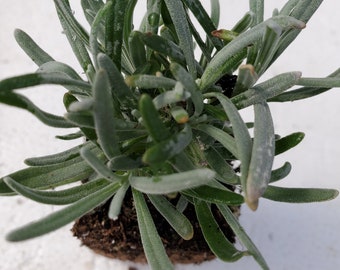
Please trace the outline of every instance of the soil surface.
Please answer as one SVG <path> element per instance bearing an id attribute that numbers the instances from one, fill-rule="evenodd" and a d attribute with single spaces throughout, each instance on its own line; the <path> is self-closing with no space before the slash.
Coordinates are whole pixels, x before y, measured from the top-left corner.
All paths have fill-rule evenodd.
<path id="1" fill-rule="evenodd" d="M 73 234 L 81 240 L 82 244 L 88 247 L 99 254 L 124 261 L 129 261 L 139 263 L 146 263 L 146 260 L 141 242 L 138 226 L 136 212 L 134 208 L 131 192 L 129 191 L 126 197 L 119 216 L 117 220 L 108 219 L 108 214 L 109 202 L 97 208 L 93 211 L 77 220 L 72 229 Z M 167 254 L 173 263 L 201 263 L 205 261 L 214 259 L 215 255 L 210 250 L 204 239 L 197 220 L 193 205 L 189 204 L 184 213 L 192 223 L 194 230 L 194 237 L 190 240 L 183 240 L 172 228 L 168 223 L 151 204 L 147 199 L 151 215 L 153 216 L 159 234 L 165 247 Z M 231 242 L 235 241 L 234 234 L 217 209 L 213 208 L 212 210 L 224 233 Z"/>

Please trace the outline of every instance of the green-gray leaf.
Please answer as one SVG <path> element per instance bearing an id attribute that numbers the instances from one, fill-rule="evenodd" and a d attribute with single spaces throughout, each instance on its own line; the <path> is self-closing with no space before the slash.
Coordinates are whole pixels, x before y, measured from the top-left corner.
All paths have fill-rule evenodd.
<path id="1" fill-rule="evenodd" d="M 186 18 L 186 12 L 184 7 L 182 1 L 178 0 L 164 0 L 170 14 L 172 20 L 175 27 L 176 31 L 179 41 L 179 45 L 183 52 L 185 57 L 189 72 L 194 79 L 196 78 L 196 67 L 194 55 L 193 41 L 188 22 Z"/>
<path id="2" fill-rule="evenodd" d="M 254 127 L 254 140 L 249 170 L 244 188 L 245 192 L 246 203 L 252 210 L 256 210 L 258 206 L 258 201 L 265 191 L 270 179 L 275 150 L 275 138 L 273 121 L 270 112 L 269 107 L 267 103 L 254 104 L 254 112 L 255 116 Z"/>
<path id="3" fill-rule="evenodd" d="M 93 169 L 80 157 L 76 157 L 72 159 L 67 161 L 52 165 L 31 167 L 24 169 L 20 170 L 9 175 L 8 176 L 12 178 L 16 181 L 23 185 L 31 188 L 42 189 L 48 189 L 86 179 L 93 173 Z M 1 177 L 0 182 L 0 195 L 13 195 L 12 191 L 5 183 Z"/>
<path id="4" fill-rule="evenodd" d="M 237 150 L 237 146 L 234 138 L 226 132 L 214 126 L 205 124 L 201 124 L 196 127 L 196 129 L 210 136 L 221 143 L 225 148 L 237 158 L 239 159 L 239 154 Z"/>
<path id="5" fill-rule="evenodd" d="M 293 27 L 298 28 L 304 28 L 305 26 L 304 22 L 299 21 L 294 18 L 287 16 L 276 16 L 252 28 L 252 31 L 247 31 L 241 34 L 234 39 L 227 45 L 217 53 L 208 65 L 206 69 L 201 78 L 200 90 L 205 91 L 209 88 L 231 68 L 231 62 L 233 65 L 233 57 L 242 50 L 262 37 L 266 29 L 268 21 L 272 20 L 278 24 L 284 29 L 288 29 Z"/>
<path id="6" fill-rule="evenodd" d="M 109 169 L 103 161 L 92 152 L 90 148 L 86 147 L 82 147 L 80 150 L 80 154 L 83 159 L 100 175 L 106 179 L 112 182 L 119 182 L 121 179 L 121 177 L 117 176 L 114 172 Z"/>
<path id="7" fill-rule="evenodd" d="M 5 183 L 15 191 L 23 196 L 28 198 L 34 201 L 45 204 L 60 205 L 70 204 L 75 202 L 107 186 L 110 182 L 105 179 L 99 179 L 88 182 L 79 186 L 74 187 L 67 189 L 56 191 L 43 191 L 29 188 L 17 182 L 8 176 L 4 178 Z"/>
<path id="8" fill-rule="evenodd" d="M 42 122 L 47 125 L 52 127 L 63 128 L 68 128 L 75 127 L 75 125 L 74 124 L 69 122 L 63 117 L 51 114 L 42 110 L 33 103 L 26 97 L 15 92 L 3 93 L 0 92 L 0 103 L 3 103 L 12 106 L 20 108 L 26 110 L 30 112 Z"/>
<path id="9" fill-rule="evenodd" d="M 0 92 L 7 93 L 13 90 L 25 88 L 40 85 L 49 84 L 53 84 L 67 86 L 75 86 L 83 90 L 81 91 L 85 94 L 89 93 L 91 86 L 87 82 L 77 79 L 73 79 L 66 75 L 59 72 L 50 72 L 48 73 L 33 73 L 22 75 L 17 76 L 5 79 L 0 82 Z"/>
<path id="10" fill-rule="evenodd" d="M 335 198 L 339 195 L 339 191 L 332 189 L 305 188 L 289 188 L 273 186 L 269 185 L 266 191 L 263 195 L 264 198 L 269 199 L 275 201 L 291 203 L 304 203 L 319 202 L 331 200 Z"/>
<path id="11" fill-rule="evenodd" d="M 175 206 L 167 200 L 164 196 L 160 195 L 151 195 L 149 194 L 148 196 L 150 200 L 155 207 L 162 215 L 179 235 L 185 240 L 189 240 L 193 237 L 194 233 L 192 225 L 188 219 L 181 212 L 177 210 Z"/>
<path id="12" fill-rule="evenodd" d="M 239 179 L 232 167 L 232 166 L 228 164 L 221 154 L 213 147 L 209 147 L 208 149 L 204 151 L 205 156 L 208 163 L 210 167 L 214 170 L 215 170 L 218 175 L 217 177 L 219 180 L 222 179 L 224 183 L 233 184 L 239 184 Z"/>
<path id="13" fill-rule="evenodd" d="M 258 84 L 244 92 L 232 98 L 231 100 L 235 105 L 239 109 L 241 109 L 257 103 L 263 102 L 280 94 L 286 90 L 294 86 L 301 76 L 301 72 L 288 72 L 286 73 L 280 74 L 262 83 Z"/>
<path id="14" fill-rule="evenodd" d="M 304 133 L 300 132 L 296 132 L 282 138 L 281 138 L 275 142 L 275 155 L 278 155 L 294 147 L 300 143 L 303 139 L 305 135 Z"/>
<path id="15" fill-rule="evenodd" d="M 79 157 L 79 152 L 80 148 L 84 145 L 89 145 L 90 149 L 94 149 L 96 146 L 90 142 L 86 143 L 72 148 L 62 152 L 46 156 L 30 158 L 25 159 L 25 164 L 29 165 L 30 166 L 43 166 L 56 164 L 70 160 L 76 157 Z"/>
<path id="16" fill-rule="evenodd" d="M 113 195 L 120 186 L 120 183 L 113 183 L 96 192 L 89 195 L 83 198 L 71 205 L 63 209 L 53 213 L 37 221 L 32 222 L 9 233 L 6 237 L 7 240 L 13 242 L 21 241 L 29 239 L 40 236 L 58 229 L 66 225 L 76 219 L 82 216 L 104 202 Z"/>
<path id="17" fill-rule="evenodd" d="M 93 88 L 93 96 L 94 100 L 93 107 L 93 113 L 97 136 L 98 136 L 99 142 L 106 156 L 110 159 L 120 154 L 118 139 L 116 132 L 115 119 L 115 111 L 113 106 L 111 90 L 109 79 L 107 74 L 105 70 L 102 69 L 97 72 Z"/>
<path id="18" fill-rule="evenodd" d="M 137 215 L 138 223 L 142 241 L 143 246 L 147 260 L 150 265 L 152 269 L 173 270 L 174 268 L 171 263 L 166 253 L 163 245 L 152 218 L 142 193 L 132 188 L 134 198 Z"/>
<path id="19" fill-rule="evenodd" d="M 204 104 L 202 94 L 199 89 L 191 74 L 188 73 L 185 69 L 185 68 L 180 65 L 176 63 L 172 63 L 170 66 L 170 69 L 175 78 L 182 83 L 186 91 L 187 90 L 191 95 L 191 99 L 195 107 L 195 115 L 198 116 L 202 113 Z"/>
<path id="20" fill-rule="evenodd" d="M 221 230 L 213 215 L 209 206 L 205 201 L 195 200 L 195 208 L 198 220 L 203 233 L 204 237 L 212 252 L 220 259 L 224 261 L 231 262 L 236 261 L 244 256 L 244 252 L 238 251 L 234 246 L 225 236 Z"/>
<path id="21" fill-rule="evenodd" d="M 37 45 L 33 39 L 26 33 L 20 29 L 16 29 L 14 33 L 15 38 L 20 47 L 24 50 L 27 55 L 39 66 L 45 63 L 50 61 L 54 61 L 54 59 Z"/>
<path id="22" fill-rule="evenodd" d="M 160 115 L 156 109 L 152 100 L 150 96 L 146 94 L 143 94 L 140 99 L 139 102 L 139 106 L 140 112 L 142 116 L 143 122 L 143 124 L 149 132 L 152 138 L 155 142 L 161 142 L 161 141 L 169 139 L 171 136 L 171 134 L 167 127 L 164 124 L 160 116 Z"/>
<path id="23" fill-rule="evenodd" d="M 243 196 L 232 191 L 226 188 L 222 189 L 206 185 L 195 188 L 189 189 L 182 191 L 183 194 L 189 196 L 193 198 L 195 198 L 211 203 L 220 203 L 228 205 L 241 205 L 244 201 L 244 200 Z"/>
<path id="24" fill-rule="evenodd" d="M 231 100 L 226 97 L 220 93 L 211 93 L 204 95 L 210 97 L 215 97 L 219 100 L 231 123 L 234 135 L 234 139 L 236 144 L 237 150 L 237 156 L 241 162 L 241 182 L 243 186 L 245 186 L 249 168 L 250 164 L 252 149 L 252 143 L 250 135 L 248 129 L 246 125 L 235 106 L 231 101 Z"/>
<path id="25" fill-rule="evenodd" d="M 158 164 L 170 159 L 176 155 L 181 153 L 190 143 L 192 140 L 192 133 L 190 125 L 186 124 L 184 128 L 177 134 L 176 134 L 169 139 L 158 143 L 154 145 L 147 149 L 143 156 L 142 161 L 147 164 Z"/>
<path id="26" fill-rule="evenodd" d="M 218 208 L 238 238 L 241 242 L 248 250 L 248 251 L 254 258 L 259 264 L 262 268 L 264 270 L 269 270 L 269 268 L 262 255 L 250 238 L 246 233 L 237 219 L 232 212 L 229 207 L 223 204 L 217 204 Z"/>
<path id="27" fill-rule="evenodd" d="M 200 186 L 206 184 L 214 178 L 215 174 L 212 170 L 208 169 L 197 169 L 179 173 L 175 173 L 166 175 L 162 175 L 150 177 L 146 177 L 130 176 L 129 180 L 131 185 L 136 189 L 142 192 L 150 194 L 166 194 L 176 192 L 183 190 Z"/>

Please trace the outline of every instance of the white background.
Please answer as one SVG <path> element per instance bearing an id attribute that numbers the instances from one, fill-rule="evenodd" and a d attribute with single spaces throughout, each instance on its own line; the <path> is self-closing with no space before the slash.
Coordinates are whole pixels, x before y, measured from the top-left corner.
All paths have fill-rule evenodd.
<path id="1" fill-rule="evenodd" d="M 243 207 L 240 221 L 261 251 L 272 269 L 282 270 L 321 269 L 325 270 L 340 269 L 340 198 L 336 200 L 319 204 L 298 205 L 282 204 L 265 200 L 261 200 L 259 209 L 254 213 Z M 309 100 L 285 104 L 271 104 L 277 134 L 285 135 L 297 131 L 306 132 L 306 138 L 297 148 L 279 156 L 275 163 L 277 167 L 287 160 L 293 164 L 293 171 L 280 185 L 299 187 L 324 187 L 340 189 L 340 145 L 337 141 L 340 137 L 340 95 L 338 88 Z M 56 209 L 50 206 L 43 206 L 20 197 L 2 198 L 0 200 L 0 270 L 82 269 L 87 270 L 128 269 L 124 265 L 95 255 L 84 247 L 80 247 L 78 241 L 72 238 L 70 231 L 71 225 L 43 237 L 18 244 L 7 243 L 4 239 L 6 232 L 20 225 L 44 216 Z M 37 43 L 57 60 L 71 64 L 77 71 L 81 72 L 62 32 L 54 10 L 53 1 L 39 0 L 24 1 L 20 0 L 15 2 L 0 0 L 0 79 L 11 76 L 35 71 L 37 67 L 21 50 L 14 40 L 13 32 L 16 27 L 22 29 L 30 34 Z M 305 77 L 319 77 L 326 76 L 340 66 L 340 32 L 339 1 L 329 0 L 324 2 L 303 32 L 291 47 L 284 53 L 279 61 L 265 74 L 266 78 L 288 71 L 297 70 L 302 71 Z M 72 144 L 58 141 L 53 136 L 69 131 L 45 127 L 29 113 L 0 104 L 0 175 L 2 176 L 25 166 L 22 162 L 24 158 L 48 154 L 66 149 Z M 62 99 L 63 89 L 44 86 L 28 90 L 20 90 L 44 109 L 57 114 L 63 114 Z M 229 29 L 246 12 L 248 1 L 234 0 L 222 0 L 221 27 Z M 234 264 L 227 265 L 216 261 L 211 265 L 205 263 L 196 269 L 260 269 L 252 258 L 245 258 Z M 285 0 L 267 0 L 266 17 L 270 15 L 274 7 L 281 8 Z M 78 1 L 71 0 L 76 16 L 81 17 Z M 244 112 L 246 118 L 252 115 L 248 112 Z M 147 1 L 138 1 L 142 5 Z M 184 269 L 181 265 L 177 269 Z"/>

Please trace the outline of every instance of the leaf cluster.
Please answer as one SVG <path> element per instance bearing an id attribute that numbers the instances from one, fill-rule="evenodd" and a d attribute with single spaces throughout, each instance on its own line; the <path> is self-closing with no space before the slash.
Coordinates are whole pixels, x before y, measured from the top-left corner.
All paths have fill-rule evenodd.
<path id="1" fill-rule="evenodd" d="M 111 198 L 109 214 L 110 218 L 118 218 L 126 192 L 132 190 L 144 249 L 151 269 L 174 269 L 165 252 L 145 200 L 146 196 L 184 240 L 193 238 L 193 226 L 183 213 L 188 204 L 193 204 L 204 236 L 210 248 L 221 260 L 231 262 L 251 254 L 263 269 L 268 269 L 266 262 L 232 213 L 231 208 L 245 203 L 255 211 L 261 197 L 275 201 L 301 203 L 331 200 L 338 195 L 337 191 L 328 189 L 286 188 L 272 185 L 288 175 L 292 165 L 288 162 L 273 170 L 274 157 L 299 144 L 305 135 L 301 131 L 281 138 L 276 132 L 268 103 L 292 101 L 310 97 L 340 86 L 340 71 L 336 71 L 326 78 L 303 78 L 299 71 L 280 74 L 268 80 L 258 83 L 261 76 L 299 34 L 322 1 L 301 1 L 289 0 L 281 10 L 275 10 L 272 17 L 263 20 L 264 0 L 250 0 L 249 10 L 232 29 L 218 29 L 219 5 L 218 0 L 211 0 L 211 16 L 198 0 L 147 0 L 147 11 L 139 29 L 135 31 L 133 19 L 137 0 L 80 1 L 90 28 L 88 32 L 75 18 L 68 0 L 53 0 L 64 32 L 85 75 L 81 76 L 71 67 L 54 59 L 34 42 L 28 34 L 21 30 L 15 30 L 15 38 L 24 51 L 39 67 L 36 72 L 0 80 L 0 102 L 26 110 L 51 127 L 78 128 L 78 132 L 57 137 L 63 141 L 84 137 L 84 144 L 54 155 L 26 159 L 27 168 L 13 173 L 0 179 L 0 196 L 19 194 L 41 203 L 68 206 L 52 214 L 8 233 L 7 240 L 19 241 L 39 236 L 57 229 L 80 217 Z M 65 115 L 59 116 L 43 111 L 26 97 L 15 91 L 43 84 L 55 84 L 63 86 L 67 90 L 64 96 Z M 211 205 L 216 205 L 246 250 L 238 250 L 223 235 L 211 211 Z M 247 107 L 254 107 L 254 123 L 245 123 L 238 111 Z M 192 20 L 194 16 L 205 34 L 199 34 Z M 202 55 L 198 59 L 194 58 L 194 43 Z M 171 197 L 179 197 L 177 206 L 169 202 Z M 240 167 L 232 166 L 239 161 Z M 296 84 L 302 87 L 292 89 Z"/>

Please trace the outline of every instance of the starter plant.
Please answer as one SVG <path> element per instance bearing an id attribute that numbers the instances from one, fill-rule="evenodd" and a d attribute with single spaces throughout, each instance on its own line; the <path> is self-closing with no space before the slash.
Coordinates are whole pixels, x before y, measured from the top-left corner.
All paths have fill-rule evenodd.
<path id="1" fill-rule="evenodd" d="M 75 17 L 68 0 L 53 0 L 65 35 L 83 71 L 81 74 L 65 63 L 56 60 L 41 48 L 23 30 L 15 30 L 15 38 L 24 51 L 39 67 L 36 72 L 4 79 L 0 83 L 0 102 L 27 110 L 48 126 L 62 128 L 78 128 L 75 132 L 56 137 L 61 140 L 83 139 L 80 145 L 64 152 L 42 157 L 29 158 L 24 161 L 29 167 L 0 178 L 0 195 L 7 196 L 19 194 L 40 203 L 67 206 L 45 217 L 14 230 L 7 235 L 7 241 L 23 241 L 51 232 L 67 224 L 93 214 L 96 209 L 107 217 L 107 224 L 124 219 L 123 210 L 136 218 L 137 231 L 147 262 L 153 270 L 169 269 L 189 251 L 180 250 L 181 243 L 190 243 L 200 233 L 209 252 L 223 261 L 232 262 L 251 255 L 263 269 L 270 269 L 261 254 L 238 222 L 238 211 L 244 202 L 251 210 L 256 210 L 262 197 L 274 201 L 297 203 L 319 202 L 336 198 L 338 191 L 330 189 L 281 187 L 276 184 L 290 173 L 291 165 L 288 161 L 277 168 L 273 168 L 274 157 L 297 145 L 304 137 L 304 133 L 298 132 L 282 137 L 275 133 L 273 121 L 268 103 L 301 100 L 340 86 L 340 69 L 325 78 L 307 78 L 297 71 L 283 73 L 264 81 L 259 79 L 299 34 L 322 1 L 318 0 L 290 0 L 280 9 L 275 9 L 270 18 L 264 19 L 264 0 L 249 0 L 249 9 L 231 30 L 218 27 L 220 12 L 218 0 L 211 0 L 211 13 L 207 12 L 199 0 L 145 0 L 146 13 L 138 29 L 133 22 L 137 0 L 82 0 L 81 4 L 90 27 L 87 31 Z M 20 92 L 25 88 L 55 83 L 66 89 L 63 100 L 66 114 L 58 116 L 42 110 Z M 165 222 L 178 239 L 173 252 L 168 250 L 170 240 L 160 233 Z M 245 122 L 238 111 L 248 107 L 254 108 L 254 122 Z M 107 234 L 113 250 L 117 251 L 114 234 Z M 234 245 L 235 238 L 241 243 L 242 250 Z M 88 232 L 79 237 L 85 242 Z M 225 235 L 228 229 L 232 235 Z"/>

